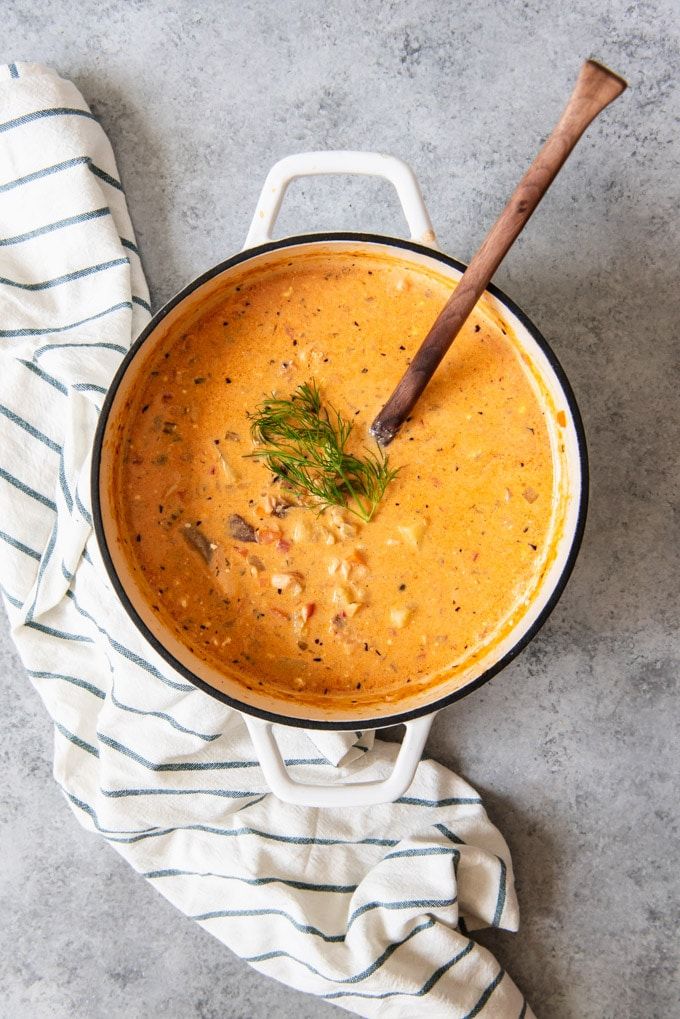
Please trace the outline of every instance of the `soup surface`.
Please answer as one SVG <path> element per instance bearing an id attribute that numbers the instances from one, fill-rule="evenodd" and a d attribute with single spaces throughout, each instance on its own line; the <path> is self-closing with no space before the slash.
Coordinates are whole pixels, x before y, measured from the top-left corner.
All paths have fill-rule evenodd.
<path id="1" fill-rule="evenodd" d="M 349 445 L 358 451 L 376 447 L 367 430 L 455 285 L 426 268 L 363 252 L 287 257 L 273 268 L 245 272 L 179 327 L 153 352 L 128 404 L 116 462 L 115 499 L 126 553 L 155 613 L 195 655 L 246 686 L 306 705 L 384 704 L 461 674 L 506 634 L 526 608 L 549 561 L 554 540 L 555 475 L 547 417 L 552 411 L 510 330 L 483 298 L 389 452 L 390 467 L 400 468 L 367 524 L 345 507 L 311 508 L 255 458 L 248 415 L 271 394 L 288 398 L 300 383 L 315 381 L 324 400 L 354 423 Z"/>

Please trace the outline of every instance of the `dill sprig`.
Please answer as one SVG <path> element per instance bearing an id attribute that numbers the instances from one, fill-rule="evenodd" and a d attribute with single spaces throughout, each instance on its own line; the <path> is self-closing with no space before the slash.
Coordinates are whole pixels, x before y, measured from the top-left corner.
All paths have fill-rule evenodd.
<path id="1" fill-rule="evenodd" d="M 300 493 L 315 497 L 319 511 L 334 505 L 342 505 L 366 522 L 370 521 L 388 485 L 399 471 L 389 468 L 388 458 L 378 446 L 375 451 L 364 449 L 362 456 L 349 452 L 347 446 L 354 424 L 331 406 L 323 404 L 317 383 L 313 380 L 298 386 L 287 400 L 273 396 L 263 401 L 253 413 L 249 413 L 251 436 L 258 447 L 249 456 L 263 461 L 272 473 Z"/>

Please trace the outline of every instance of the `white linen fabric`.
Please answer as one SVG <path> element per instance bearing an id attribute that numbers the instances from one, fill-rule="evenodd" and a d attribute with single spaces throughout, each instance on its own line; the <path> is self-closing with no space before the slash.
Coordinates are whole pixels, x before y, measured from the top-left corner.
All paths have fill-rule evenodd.
<path id="1" fill-rule="evenodd" d="M 77 89 L 45 67 L 17 63 L 0 69 L 0 583 L 18 652 L 54 723 L 54 774 L 80 823 L 101 835 L 167 898 L 261 972 L 362 1016 L 531 1017 L 520 991 L 490 954 L 471 939 L 468 932 L 490 925 L 516 931 L 518 912 L 508 847 L 488 819 L 476 792 L 460 778 L 430 760 L 422 762 L 410 791 L 396 803 L 367 809 L 317 810 L 285 805 L 268 793 L 239 714 L 185 682 L 145 643 L 122 610 L 103 570 L 92 531 L 89 492 L 89 451 L 102 399 L 120 360 L 150 315 L 149 296 L 111 146 Z M 397 748 L 356 734 L 309 734 L 285 728 L 280 734 L 290 768 L 305 780 L 385 777 Z"/>

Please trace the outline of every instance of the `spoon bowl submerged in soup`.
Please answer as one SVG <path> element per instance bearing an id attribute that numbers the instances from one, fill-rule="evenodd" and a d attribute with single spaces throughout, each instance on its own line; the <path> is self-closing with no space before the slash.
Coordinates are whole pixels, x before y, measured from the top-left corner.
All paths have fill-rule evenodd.
<path id="1" fill-rule="evenodd" d="M 302 385 L 314 384 L 324 403 L 353 425 L 347 447 L 359 457 L 376 450 L 367 427 L 450 294 L 455 281 L 430 266 L 347 244 L 337 249 L 288 251 L 235 273 L 166 329 L 149 354 L 116 422 L 110 489 L 119 552 L 156 625 L 211 672 L 211 683 L 242 689 L 245 703 L 257 697 L 317 717 L 381 716 L 465 684 L 483 669 L 529 610 L 555 557 L 566 511 L 561 431 L 567 422 L 511 328 L 486 296 L 477 306 L 389 452 L 389 468 L 395 471 L 367 523 L 350 497 L 326 507 L 268 469 L 251 434 L 252 415 L 269 397 L 288 398 Z"/>

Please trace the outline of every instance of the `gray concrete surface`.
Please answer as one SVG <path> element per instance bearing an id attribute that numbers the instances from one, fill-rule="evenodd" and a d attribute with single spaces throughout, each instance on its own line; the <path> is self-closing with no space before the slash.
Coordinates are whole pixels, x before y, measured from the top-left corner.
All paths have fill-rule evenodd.
<path id="1" fill-rule="evenodd" d="M 523 918 L 520 934 L 484 937 L 529 997 L 540 1019 L 667 1019 L 678 1014 L 677 937 L 678 909 L 677 706 L 680 528 L 678 512 L 680 257 L 680 43 L 675 0 L 584 2 L 478 0 L 473 4 L 300 0 L 296 3 L 203 2 L 2 2 L 2 58 L 45 61 L 76 81 L 114 143 L 156 306 L 192 276 L 241 246 L 262 179 L 273 160 L 294 150 L 350 146 L 395 152 L 414 165 L 445 251 L 467 259 L 560 109 L 582 58 L 594 52 L 629 78 L 632 89 L 591 129 L 496 279 L 548 336 L 574 383 L 589 435 L 593 485 L 590 519 L 582 556 L 567 592 L 543 633 L 502 677 L 438 717 L 428 750 L 477 785 L 513 849 Z M 15 656 L 3 621 L 0 630 L 2 744 L 0 1013 L 7 1016 L 87 1019 L 317 1017 L 340 1014 L 255 974 L 169 906 L 126 867 L 111 849 L 80 829 L 50 779 L 51 727 Z M 392 193 L 375 182 L 326 180 L 293 187 L 281 223 L 281 233 L 324 227 L 403 229 Z"/>

